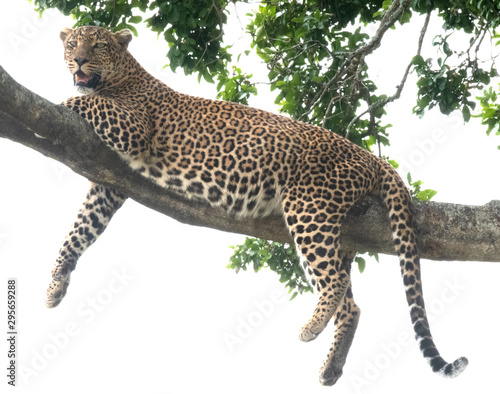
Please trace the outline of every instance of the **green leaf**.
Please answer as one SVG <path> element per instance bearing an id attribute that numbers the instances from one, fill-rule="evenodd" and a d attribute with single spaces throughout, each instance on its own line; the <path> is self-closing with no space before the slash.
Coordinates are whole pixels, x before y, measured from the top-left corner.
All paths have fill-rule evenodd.
<path id="1" fill-rule="evenodd" d="M 417 56 L 413 57 L 411 63 L 415 65 L 425 65 L 426 63 L 424 59 L 421 55 L 415 55 Z"/>
<path id="2" fill-rule="evenodd" d="M 394 160 L 391 159 L 387 161 L 396 169 L 399 168 L 399 164 Z"/>
<path id="3" fill-rule="evenodd" d="M 132 32 L 135 37 L 138 37 L 138 33 L 136 28 L 133 26 L 128 24 L 124 25 Z"/>
<path id="4" fill-rule="evenodd" d="M 128 23 L 134 23 L 136 24 L 141 22 L 142 21 L 142 17 L 140 16 L 132 16 L 132 17 L 128 19 Z"/>
<path id="5" fill-rule="evenodd" d="M 465 122 L 468 122 L 470 120 L 471 116 L 470 110 L 468 106 L 464 105 L 462 109 L 462 114 Z"/>
<path id="6" fill-rule="evenodd" d="M 432 199 L 437 193 L 437 191 L 430 189 L 420 191 L 417 195 L 417 199 L 421 201 L 428 201 Z"/>
<path id="7" fill-rule="evenodd" d="M 209 70 L 205 70 L 205 72 L 203 74 L 203 78 L 209 83 L 213 84 L 214 82 L 213 78 L 208 71 Z"/>
<path id="8" fill-rule="evenodd" d="M 359 263 L 358 264 L 358 268 L 360 273 L 364 273 L 362 272 L 364 271 L 366 266 L 366 262 L 364 258 L 358 256 L 358 257 L 355 258 L 355 262 Z"/>

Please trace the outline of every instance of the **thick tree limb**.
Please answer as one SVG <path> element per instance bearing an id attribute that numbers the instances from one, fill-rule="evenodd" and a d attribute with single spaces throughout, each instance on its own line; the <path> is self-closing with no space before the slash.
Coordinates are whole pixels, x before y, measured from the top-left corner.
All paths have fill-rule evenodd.
<path id="1" fill-rule="evenodd" d="M 196 201 L 192 201 L 161 188 L 132 170 L 94 134 L 90 126 L 80 117 L 62 106 L 53 104 L 18 84 L 0 66 L 0 136 L 25 145 L 68 166 L 79 174 L 95 182 L 116 188 L 140 203 L 187 224 L 210 227 L 219 230 L 240 233 L 288 243 L 291 239 L 281 218 L 275 217 L 259 220 L 232 217 L 221 210 Z M 500 200 L 478 207 L 440 203 L 417 203 L 415 209 L 422 256 L 430 259 L 447 260 L 500 261 Z M 358 250 L 394 254 L 386 211 L 379 199 L 374 197 L 366 197 L 352 209 L 343 227 L 343 241 L 346 246 Z M 38 138 L 35 133 L 45 138 Z"/>

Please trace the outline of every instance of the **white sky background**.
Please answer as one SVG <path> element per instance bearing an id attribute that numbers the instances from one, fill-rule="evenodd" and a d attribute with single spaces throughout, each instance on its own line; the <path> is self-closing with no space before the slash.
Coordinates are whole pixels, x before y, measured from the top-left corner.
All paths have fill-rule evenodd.
<path id="1" fill-rule="evenodd" d="M 415 344 L 397 261 L 395 256 L 382 256 L 380 264 L 370 261 L 362 275 L 353 267 L 353 292 L 362 311 L 362 318 L 341 379 L 333 388 L 322 388 L 318 382 L 318 371 L 333 339 L 333 325 L 312 343 L 300 343 L 297 334 L 316 306 L 316 296 L 306 295 L 291 301 L 274 274 L 269 272 L 236 274 L 225 268 L 231 252 L 227 245 L 237 244 L 245 237 L 184 225 L 129 200 L 116 215 L 104 235 L 80 260 L 65 300 L 52 311 L 44 306 L 45 292 L 59 247 L 85 197 L 88 182 L 61 165 L 25 147 L 2 139 L 0 143 L 0 249 L 1 294 L 6 294 L 6 278 L 18 278 L 18 358 L 19 364 L 17 393 L 128 393 L 179 394 L 204 392 L 208 389 L 218 393 L 340 393 L 421 392 L 496 393 L 499 386 L 500 323 L 498 306 L 500 267 L 494 263 L 422 261 L 424 292 L 435 340 L 443 357 L 449 362 L 460 356 L 468 356 L 470 364 L 465 373 L 455 380 L 444 379 L 432 373 Z M 425 187 L 439 190 L 435 201 L 481 205 L 499 197 L 498 172 L 500 161 L 499 138 L 485 136 L 485 129 L 472 122 L 464 126 L 458 117 L 445 118 L 434 110 L 421 120 L 410 113 L 416 95 L 411 78 L 401 100 L 389 106 L 392 146 L 383 153 L 412 167 L 413 178 L 425 180 Z M 61 28 L 72 25 L 72 20 L 51 12 L 40 22 L 27 1 L 0 1 L 3 18 L 0 27 L 0 64 L 21 84 L 56 103 L 76 93 L 62 59 L 63 51 L 58 35 Z M 196 79 L 161 69 L 165 62 L 166 45 L 153 34 L 142 30 L 129 47 L 142 64 L 172 87 L 182 92 L 207 97 L 215 97 L 215 86 L 198 84 Z M 418 32 L 399 28 L 383 39 L 384 52 L 367 59 L 378 84 L 392 90 L 413 53 Z M 251 104 L 273 110 L 273 96 L 262 94 Z M 237 19 L 226 35 L 234 40 L 241 36 Z M 246 70 L 265 73 L 265 66 L 244 64 Z M 224 340 L 229 334 L 240 340 L 231 347 Z M 7 365 L 6 349 L 0 353 L 0 366 Z M 425 58 L 433 54 L 427 46 Z M 246 11 L 240 6 L 242 19 Z"/>

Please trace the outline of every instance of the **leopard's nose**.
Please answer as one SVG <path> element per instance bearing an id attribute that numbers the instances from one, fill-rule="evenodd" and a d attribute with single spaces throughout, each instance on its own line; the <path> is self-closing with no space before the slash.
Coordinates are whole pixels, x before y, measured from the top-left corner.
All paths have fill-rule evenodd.
<path id="1" fill-rule="evenodd" d="M 81 66 L 89 61 L 87 58 L 83 57 L 75 57 L 74 60 L 79 66 Z"/>

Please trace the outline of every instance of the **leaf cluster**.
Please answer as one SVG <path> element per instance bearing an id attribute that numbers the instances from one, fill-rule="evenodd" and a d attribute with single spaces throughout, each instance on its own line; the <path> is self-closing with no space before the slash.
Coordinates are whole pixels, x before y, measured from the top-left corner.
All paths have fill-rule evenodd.
<path id="1" fill-rule="evenodd" d="M 437 106 L 443 114 L 449 114 L 456 110 L 460 110 L 466 123 L 471 119 L 471 112 L 477 104 L 469 99 L 472 89 L 481 89 L 484 85 L 488 85 L 494 77 L 498 76 L 494 59 L 486 59 L 492 62 L 487 71 L 480 66 L 485 60 L 479 58 L 480 48 L 487 36 L 492 37 L 496 28 L 500 25 L 500 1 L 482 0 L 458 0 L 453 2 L 438 0 L 417 0 L 412 8 L 421 12 L 435 10 L 443 20 L 443 34 L 437 35 L 432 43 L 441 54 L 435 61 L 431 59 L 424 60 L 421 56 L 417 56 L 412 60 L 419 78 L 417 83 L 418 91 L 417 104 L 414 108 L 415 114 L 422 116 L 426 110 Z M 466 48 L 460 46 L 467 41 L 462 38 L 459 43 L 451 41 L 459 30 L 469 36 Z"/>
<path id="2" fill-rule="evenodd" d="M 436 11 L 439 16 L 443 19 L 444 23 L 443 28 L 446 30 L 461 30 L 472 35 L 481 25 L 488 25 L 489 28 L 494 29 L 500 24 L 500 2 L 493 0 L 456 0 L 452 1 L 442 0 L 417 0 L 412 3 L 412 8 L 420 13 L 425 13 L 431 11 Z"/>
<path id="3" fill-rule="evenodd" d="M 423 116 L 426 110 L 438 106 L 441 112 L 447 115 L 456 110 L 460 110 L 465 121 L 468 122 L 471 117 L 471 111 L 476 107 L 476 102 L 469 99 L 473 89 L 479 89 L 490 83 L 492 77 L 496 77 L 498 75 L 493 64 L 488 72 L 478 66 L 477 61 L 473 62 L 466 67 L 464 65 L 453 67 L 447 64 L 447 60 L 453 53 L 445 39 L 443 39 L 442 47 L 447 57 L 437 59 L 437 69 L 432 65 L 431 61 L 425 61 L 420 55 L 414 57 L 412 62 L 419 77 L 417 84 L 418 90 L 417 104 L 414 108 L 414 112 L 419 116 Z"/>
<path id="4" fill-rule="evenodd" d="M 95 25 L 106 27 L 114 31 L 120 30 L 128 28 L 136 35 L 138 34 L 133 24 L 141 23 L 143 19 L 140 15 L 134 15 L 134 8 L 145 13 L 151 0 L 117 0 L 113 1 L 101 0 L 33 0 L 37 10 L 41 15 L 46 9 L 55 8 L 65 15 L 72 15 L 76 21 L 74 26 Z"/>
<path id="5" fill-rule="evenodd" d="M 295 247 L 289 245 L 256 238 L 247 237 L 243 244 L 231 247 L 234 251 L 226 268 L 233 269 L 238 273 L 241 269 L 245 271 L 250 267 L 256 273 L 265 267 L 278 274 L 280 282 L 284 284 L 290 294 L 292 292 L 291 299 L 304 292 L 314 292 L 306 277 L 300 265 L 300 259 L 296 251 Z"/>
<path id="6" fill-rule="evenodd" d="M 413 200 L 422 201 L 430 201 L 437 193 L 437 191 L 432 189 L 426 189 L 422 190 L 421 187 L 423 182 L 419 180 L 415 181 L 412 181 L 412 176 L 408 171 L 407 179 L 409 186 L 410 193 Z"/>
<path id="7" fill-rule="evenodd" d="M 500 136 L 500 103 L 497 102 L 499 95 L 495 92 L 491 86 L 490 86 L 488 90 L 484 90 L 482 96 L 478 96 L 477 99 L 479 100 L 481 107 L 481 111 L 476 117 L 480 118 L 482 124 L 487 126 L 487 130 L 486 132 L 489 136 L 493 130 L 496 129 L 495 135 Z M 498 148 L 500 151 L 500 144 Z"/>
<path id="8" fill-rule="evenodd" d="M 254 82 L 251 81 L 253 75 L 242 72 L 241 68 L 233 65 L 231 74 L 228 69 L 218 75 L 219 82 L 217 86 L 218 93 L 217 98 L 227 101 L 236 102 L 243 104 L 248 105 L 248 101 L 251 95 L 257 95 L 257 89 Z"/>
<path id="9" fill-rule="evenodd" d="M 260 58 L 268 65 L 271 90 L 277 92 L 275 103 L 279 105 L 281 111 L 296 119 L 322 126 L 345 136 L 349 124 L 364 100 L 368 105 L 386 97 L 375 94 L 377 86 L 368 76 L 368 67 L 361 58 L 354 59 L 343 78 L 338 78 L 338 74 L 345 66 L 346 60 L 357 49 L 366 44 L 370 37 L 362 29 L 363 25 L 380 19 L 380 15 L 373 16 L 382 7 L 383 1 L 360 2 L 356 1 L 335 1 L 306 0 L 302 1 L 279 1 L 265 2 L 259 6 L 247 28 L 252 37 L 252 46 Z M 370 121 L 358 121 L 350 134 L 350 139 L 368 149 L 376 143 L 387 143 L 385 130 L 388 126 L 381 125 L 379 119 L 386 113 L 382 107 L 373 111 Z M 347 27 L 354 23 L 360 27 L 353 29 Z"/>

